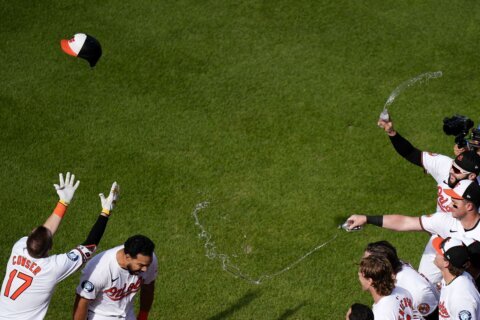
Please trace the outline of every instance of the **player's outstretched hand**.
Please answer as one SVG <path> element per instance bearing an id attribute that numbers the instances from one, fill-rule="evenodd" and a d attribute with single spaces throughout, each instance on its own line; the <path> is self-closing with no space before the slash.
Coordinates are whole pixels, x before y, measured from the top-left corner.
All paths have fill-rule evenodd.
<path id="1" fill-rule="evenodd" d="M 106 214 L 108 216 L 114 208 L 119 197 L 120 188 L 116 181 L 112 185 L 109 196 L 106 199 L 103 193 L 99 194 L 101 202 L 102 208 L 102 213 Z"/>
<path id="2" fill-rule="evenodd" d="M 393 123 L 391 119 L 387 121 L 382 119 L 379 119 L 377 123 L 377 125 L 385 131 L 388 135 L 392 136 L 396 134 L 395 130 L 393 126 Z"/>
<path id="3" fill-rule="evenodd" d="M 367 223 L 367 217 L 364 215 L 352 215 L 347 219 L 348 227 L 349 230 L 353 230 L 356 227 L 360 227 Z"/>
<path id="4" fill-rule="evenodd" d="M 54 186 L 59 197 L 61 201 L 68 205 L 71 201 L 73 198 L 74 194 L 80 183 L 80 181 L 75 182 L 75 176 L 74 174 L 70 174 L 70 172 L 67 172 L 65 179 L 65 181 L 62 173 L 59 174 L 59 184 L 54 184 Z"/>

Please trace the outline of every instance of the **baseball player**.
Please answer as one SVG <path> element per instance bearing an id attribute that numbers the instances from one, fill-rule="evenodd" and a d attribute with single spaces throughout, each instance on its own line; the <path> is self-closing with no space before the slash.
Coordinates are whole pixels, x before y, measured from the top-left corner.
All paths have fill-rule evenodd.
<path id="1" fill-rule="evenodd" d="M 470 263 L 467 264 L 466 270 L 472 277 L 478 290 L 480 287 L 480 242 L 471 238 L 461 237 L 460 239 L 467 248 L 469 256 Z"/>
<path id="2" fill-rule="evenodd" d="M 349 309 L 347 312 L 345 320 L 374 320 L 374 316 L 372 311 L 368 306 L 358 303 L 354 303 Z"/>
<path id="3" fill-rule="evenodd" d="M 154 244 L 148 237 L 137 235 L 129 238 L 124 244 L 100 253 L 89 262 L 82 272 L 81 279 L 76 291 L 77 295 L 74 306 L 74 320 L 109 320 L 118 318 L 128 320 L 146 320 L 154 299 L 154 282 L 157 275 L 158 262 L 154 252 Z M 134 297 L 140 290 L 140 309 L 137 319 L 134 313 Z"/>
<path id="4" fill-rule="evenodd" d="M 434 214 L 417 217 L 398 215 L 372 216 L 360 215 L 352 215 L 347 220 L 350 229 L 363 225 L 367 223 L 397 231 L 423 231 L 441 236 L 442 238 L 453 237 L 457 238 L 462 237 L 468 237 L 480 241 L 480 226 L 479 228 L 480 216 L 477 211 L 480 205 L 480 186 L 474 181 L 466 179 L 457 183 L 454 189 L 449 189 L 445 190 L 446 194 L 450 197 L 452 202 L 450 204 L 451 212 L 447 213 L 438 212 Z"/>
<path id="5" fill-rule="evenodd" d="M 399 287 L 395 287 L 395 280 L 392 267 L 388 260 L 384 257 L 374 255 L 370 255 L 361 259 L 358 275 L 363 291 L 369 291 L 374 301 L 372 309 L 375 319 L 390 320 L 408 320 L 413 319 L 414 312 L 413 299 L 409 292 L 404 289 Z"/>
<path id="6" fill-rule="evenodd" d="M 474 150 L 470 151 L 466 151 L 457 156 L 454 160 L 447 156 L 427 152 L 423 152 L 417 149 L 394 129 L 392 120 L 386 121 L 379 118 L 378 125 L 383 128 L 388 135 L 392 144 L 397 152 L 408 161 L 422 168 L 435 179 L 437 186 L 437 203 L 436 212 L 450 212 L 449 206 L 451 202 L 450 198 L 444 190 L 454 188 L 457 182 L 465 179 L 476 180 L 480 172 L 480 158 Z M 419 265 L 419 272 L 423 274 L 433 283 L 438 283 L 441 279 L 441 274 L 434 264 L 435 252 L 431 244 L 432 236 L 426 246 Z M 460 151 L 457 147 L 456 151 Z"/>
<path id="7" fill-rule="evenodd" d="M 467 248 L 459 239 L 449 238 L 443 239 L 439 237 L 433 240 L 433 246 L 437 252 L 435 260 L 435 263 L 441 271 L 443 277 L 439 305 L 439 319 L 444 320 L 454 319 L 467 320 L 476 320 L 480 319 L 480 295 L 475 286 L 470 276 L 464 272 L 469 259 Z"/>
<path id="8" fill-rule="evenodd" d="M 115 182 L 107 199 L 101 193 L 102 212 L 93 226 L 85 241 L 70 252 L 56 255 L 48 255 L 53 243 L 53 236 L 57 230 L 79 185 L 80 181 L 75 182 L 75 175 L 67 173 L 65 180 L 60 173 L 60 182 L 54 186 L 60 199 L 53 212 L 43 225 L 36 228 L 30 233 L 28 237 L 24 237 L 17 241 L 14 246 L 7 264 L 6 271 L 0 294 L 0 319 L 35 320 L 40 320 L 44 318 L 56 284 L 63 280 L 77 270 L 91 257 L 100 241 L 106 227 L 110 213 L 113 208 L 118 195 L 118 187 Z"/>
<path id="9" fill-rule="evenodd" d="M 391 263 L 396 280 L 396 286 L 407 290 L 412 296 L 413 305 L 416 310 L 418 310 L 418 314 L 414 314 L 414 319 L 425 319 L 429 320 L 438 319 L 438 311 L 437 309 L 439 296 L 437 291 L 433 284 L 429 282 L 426 278 L 414 269 L 407 263 L 403 262 L 398 258 L 396 249 L 387 241 L 380 241 L 368 244 L 364 252 L 364 256 L 375 255 L 381 256 L 387 259 Z"/>

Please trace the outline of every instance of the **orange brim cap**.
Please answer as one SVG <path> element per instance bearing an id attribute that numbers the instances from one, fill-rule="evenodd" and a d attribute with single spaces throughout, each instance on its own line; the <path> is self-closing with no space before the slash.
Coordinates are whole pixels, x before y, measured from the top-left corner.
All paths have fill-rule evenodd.
<path id="1" fill-rule="evenodd" d="M 444 192 L 449 196 L 452 198 L 456 199 L 463 200 L 464 198 L 455 192 L 454 189 L 444 189 Z"/>
<path id="2" fill-rule="evenodd" d="M 63 51 L 69 55 L 76 57 L 77 57 L 78 54 L 74 52 L 71 48 L 69 44 L 69 40 L 64 39 L 62 40 L 61 41 L 61 47 Z"/>
<path id="3" fill-rule="evenodd" d="M 437 237 L 433 239 L 432 244 L 433 248 L 437 251 L 436 252 L 442 256 L 444 256 L 444 254 L 441 248 L 442 243 L 444 240 L 444 239 L 440 237 Z"/>

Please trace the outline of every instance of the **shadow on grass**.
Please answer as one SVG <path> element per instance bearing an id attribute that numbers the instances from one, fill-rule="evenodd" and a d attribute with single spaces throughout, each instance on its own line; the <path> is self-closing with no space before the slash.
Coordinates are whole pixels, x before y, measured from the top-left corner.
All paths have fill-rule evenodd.
<path id="1" fill-rule="evenodd" d="M 285 310 L 285 312 L 276 319 L 279 320 L 285 320 L 292 316 L 296 313 L 298 312 L 298 310 L 305 306 L 307 304 L 304 300 L 303 302 L 294 307 L 295 308 Z"/>
<path id="2" fill-rule="evenodd" d="M 228 308 L 213 316 L 207 319 L 210 320 L 218 320 L 225 319 L 233 314 L 233 313 L 249 304 L 260 295 L 260 290 L 252 291 L 250 290 L 234 304 Z"/>

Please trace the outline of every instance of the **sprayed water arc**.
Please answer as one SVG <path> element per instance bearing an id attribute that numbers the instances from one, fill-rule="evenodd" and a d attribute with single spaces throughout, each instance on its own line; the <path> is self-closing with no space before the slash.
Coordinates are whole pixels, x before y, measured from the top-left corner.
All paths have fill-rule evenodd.
<path id="1" fill-rule="evenodd" d="M 390 95 L 387 100 L 384 106 L 384 108 L 386 108 L 392 104 L 396 98 L 401 92 L 417 83 L 422 84 L 422 83 L 426 83 L 428 80 L 437 78 L 442 77 L 443 74 L 442 71 L 437 71 L 435 72 L 429 72 L 421 74 L 415 77 L 404 82 L 395 88 Z"/>
<path id="2" fill-rule="evenodd" d="M 211 235 L 201 223 L 198 216 L 200 212 L 208 207 L 209 203 L 210 202 L 206 201 L 197 204 L 192 214 L 195 221 L 195 225 L 199 228 L 200 232 L 197 236 L 204 241 L 205 256 L 211 260 L 218 259 L 221 263 L 222 269 L 236 277 L 257 285 L 268 279 L 275 277 L 291 269 L 309 256 L 337 238 L 338 234 L 336 234 L 330 239 L 316 246 L 298 259 L 276 272 L 269 274 L 263 274 L 256 278 L 242 272 L 239 267 L 235 265 L 227 254 L 217 252 L 215 243 L 213 241 Z"/>

